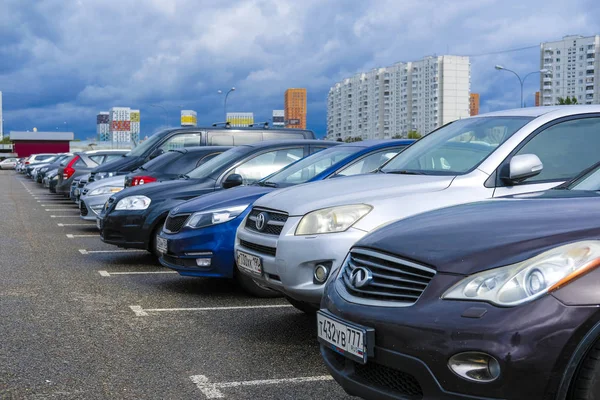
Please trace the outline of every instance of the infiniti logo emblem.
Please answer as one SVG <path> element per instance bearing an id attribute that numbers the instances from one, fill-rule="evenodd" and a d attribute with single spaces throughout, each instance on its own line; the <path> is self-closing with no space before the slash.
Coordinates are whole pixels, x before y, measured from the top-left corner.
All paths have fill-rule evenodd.
<path id="1" fill-rule="evenodd" d="M 257 230 L 262 231 L 265 227 L 268 217 L 266 213 L 262 212 L 258 214 L 258 215 L 256 218 L 256 226 Z"/>
<path id="2" fill-rule="evenodd" d="M 366 268 L 362 267 L 357 267 L 352 271 L 350 279 L 351 282 L 354 287 L 359 288 L 369 285 L 373 278 L 372 272 Z"/>

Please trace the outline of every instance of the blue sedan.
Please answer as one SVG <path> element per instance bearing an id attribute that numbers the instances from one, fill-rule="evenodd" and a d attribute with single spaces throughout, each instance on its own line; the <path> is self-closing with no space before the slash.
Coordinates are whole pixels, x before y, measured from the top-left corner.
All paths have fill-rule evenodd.
<path id="1" fill-rule="evenodd" d="M 235 274 L 234 243 L 237 228 L 250 211 L 253 202 L 271 191 L 309 182 L 372 172 L 414 142 L 414 140 L 372 140 L 339 145 L 327 149 L 300 160 L 252 185 L 204 195 L 188 201 L 171 210 L 162 231 L 157 239 L 157 249 L 161 254 L 160 261 L 162 265 L 176 271 L 185 276 L 228 278 L 236 278 L 243 288 L 251 294 L 264 297 L 274 295 L 273 291 L 261 287 L 241 274 Z"/>

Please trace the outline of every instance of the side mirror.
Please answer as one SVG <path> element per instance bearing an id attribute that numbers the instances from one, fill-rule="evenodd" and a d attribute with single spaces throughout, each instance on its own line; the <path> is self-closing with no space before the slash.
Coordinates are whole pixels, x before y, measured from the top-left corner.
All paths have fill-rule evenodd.
<path id="1" fill-rule="evenodd" d="M 539 157 L 534 154 L 521 154 L 513 157 L 510 162 L 501 175 L 501 179 L 509 183 L 518 183 L 524 181 L 524 180 L 537 175 L 543 170 L 543 164 L 539 158 Z"/>
<path id="2" fill-rule="evenodd" d="M 149 159 L 150 160 L 155 158 L 159 156 L 164 153 L 164 150 L 161 148 L 157 148 L 150 154 Z"/>
<path id="3" fill-rule="evenodd" d="M 243 184 L 243 179 L 241 175 L 237 174 L 230 174 L 225 180 L 222 185 L 224 189 L 228 189 L 234 187 L 239 186 Z"/>

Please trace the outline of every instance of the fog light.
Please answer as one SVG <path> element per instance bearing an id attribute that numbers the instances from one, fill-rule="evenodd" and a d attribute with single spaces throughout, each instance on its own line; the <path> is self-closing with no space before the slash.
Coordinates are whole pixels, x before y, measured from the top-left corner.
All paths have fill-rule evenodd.
<path id="1" fill-rule="evenodd" d="M 314 274 L 314 279 L 319 283 L 323 283 L 326 281 L 329 274 L 329 269 L 323 265 L 320 264 L 315 267 Z"/>
<path id="2" fill-rule="evenodd" d="M 500 375 L 500 366 L 497 360 L 493 357 L 487 354 L 479 352 L 466 352 L 457 354 L 451 357 L 448 363 L 449 368 L 460 377 L 470 381 L 483 382 L 490 382 L 496 380 Z"/>
<path id="3" fill-rule="evenodd" d="M 202 267 L 207 267 L 211 265 L 211 259 L 209 258 L 197 258 L 196 261 L 197 266 Z"/>

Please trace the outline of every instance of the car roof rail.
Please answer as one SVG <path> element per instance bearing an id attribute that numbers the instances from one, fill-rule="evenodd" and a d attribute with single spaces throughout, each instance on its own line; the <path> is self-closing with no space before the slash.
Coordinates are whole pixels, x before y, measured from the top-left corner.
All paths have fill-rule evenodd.
<path id="1" fill-rule="evenodd" d="M 213 123 L 212 126 L 215 127 L 219 125 L 224 125 L 224 127 L 228 129 L 231 128 L 231 124 L 228 120 L 227 122 L 221 122 Z"/>
<path id="2" fill-rule="evenodd" d="M 256 127 L 258 128 L 265 129 L 269 129 L 269 122 L 267 121 L 263 122 L 258 122 L 250 124 L 249 127 L 254 127 L 256 125 L 263 125 L 261 126 Z"/>

